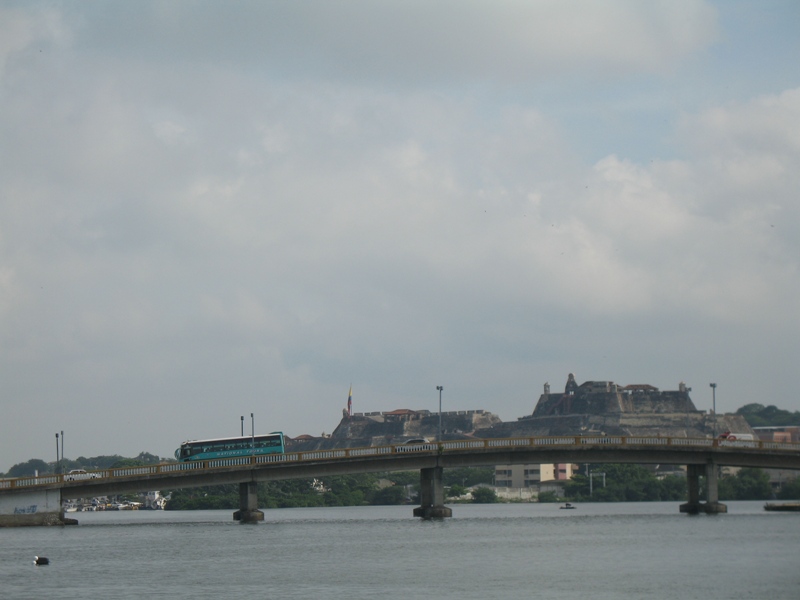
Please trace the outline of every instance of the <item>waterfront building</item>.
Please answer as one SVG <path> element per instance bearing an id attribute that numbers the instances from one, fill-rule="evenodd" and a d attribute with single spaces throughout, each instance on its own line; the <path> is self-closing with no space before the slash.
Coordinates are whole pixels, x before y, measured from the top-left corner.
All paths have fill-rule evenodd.
<path id="1" fill-rule="evenodd" d="M 558 464 L 536 464 L 514 465 L 496 465 L 494 477 L 496 487 L 519 488 L 528 488 L 538 486 L 541 482 L 556 481 L 568 481 L 573 475 L 574 465 L 566 463 Z"/>

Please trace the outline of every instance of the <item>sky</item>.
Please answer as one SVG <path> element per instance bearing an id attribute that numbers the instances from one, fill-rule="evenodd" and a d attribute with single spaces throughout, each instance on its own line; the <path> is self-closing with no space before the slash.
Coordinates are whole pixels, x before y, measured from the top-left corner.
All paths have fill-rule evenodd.
<path id="1" fill-rule="evenodd" d="M 794 376 L 800 354 L 800 2 L 687 0 L 375 1 L 370 0 L 58 2 L 0 0 L 0 472 L 31 458 L 55 461 L 55 433 L 63 432 L 65 457 L 149 453 L 169 457 L 183 440 L 234 435 L 248 431 L 319 435 L 336 428 L 352 385 L 354 412 L 438 408 L 440 384 L 443 411 L 485 409 L 510 422 L 532 412 L 545 383 L 560 390 L 568 377 L 675 389 L 685 381 L 699 410 L 711 409 L 715 381 L 717 412 L 731 412 L 752 401 L 800 411 Z"/>

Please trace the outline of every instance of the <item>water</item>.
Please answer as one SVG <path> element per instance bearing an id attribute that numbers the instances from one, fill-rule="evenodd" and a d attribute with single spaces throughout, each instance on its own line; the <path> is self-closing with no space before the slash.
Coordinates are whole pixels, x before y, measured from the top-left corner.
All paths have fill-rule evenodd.
<path id="1" fill-rule="evenodd" d="M 181 599 L 259 598 L 322 598 L 373 599 L 386 596 L 405 599 L 432 597 L 445 600 L 545 598 L 550 599 L 713 599 L 748 598 L 793 599 L 798 598 L 800 514 L 764 512 L 761 502 L 730 502 L 728 515 L 681 515 L 676 503 L 581 504 L 576 510 L 560 510 L 556 504 L 453 505 L 453 519 L 425 522 L 411 516 L 412 506 L 266 510 L 264 525 L 241 525 L 232 521 L 232 511 L 159 512 L 154 511 L 75 513 L 81 524 L 73 527 L 0 529 L 0 598 L 7 599 L 120 599 L 154 597 Z M 31 563 L 35 554 L 50 557 L 51 565 L 38 568 Z"/>

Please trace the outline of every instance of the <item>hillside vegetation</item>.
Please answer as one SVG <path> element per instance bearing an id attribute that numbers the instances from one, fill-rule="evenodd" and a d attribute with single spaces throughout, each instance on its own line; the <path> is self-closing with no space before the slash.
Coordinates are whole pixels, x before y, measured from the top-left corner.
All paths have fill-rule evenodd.
<path id="1" fill-rule="evenodd" d="M 800 426 L 800 411 L 791 412 L 786 410 L 780 409 L 773 405 L 764 406 L 758 403 L 750 403 L 736 410 L 736 414 L 743 416 L 751 427 L 788 426 Z"/>

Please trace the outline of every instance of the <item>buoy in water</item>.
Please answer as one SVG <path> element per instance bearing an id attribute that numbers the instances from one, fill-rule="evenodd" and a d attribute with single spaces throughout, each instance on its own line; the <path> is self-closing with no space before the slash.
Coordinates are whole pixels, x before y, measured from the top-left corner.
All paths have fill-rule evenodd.
<path id="1" fill-rule="evenodd" d="M 49 559 L 46 557 L 35 556 L 34 559 L 33 563 L 38 566 L 47 565 L 51 564 L 50 563 Z"/>

